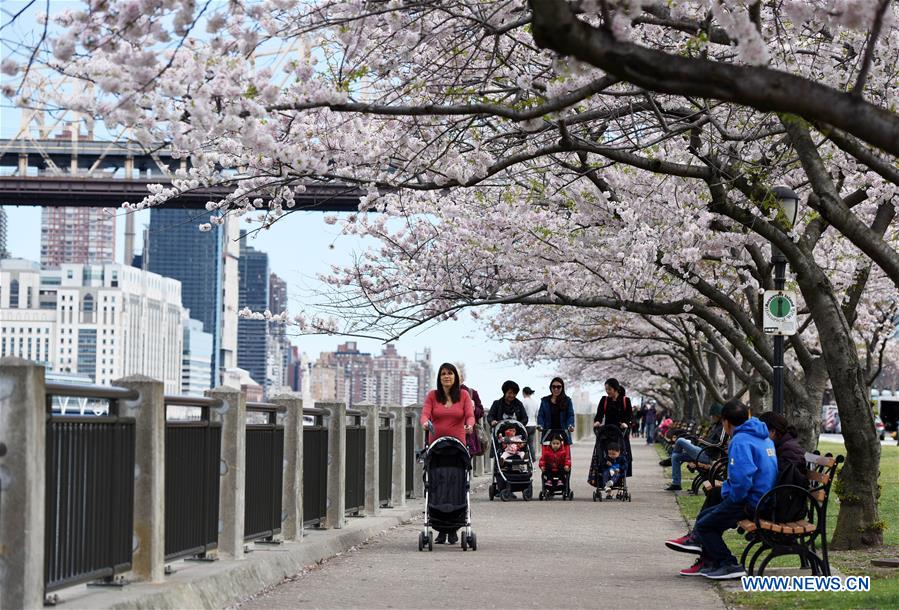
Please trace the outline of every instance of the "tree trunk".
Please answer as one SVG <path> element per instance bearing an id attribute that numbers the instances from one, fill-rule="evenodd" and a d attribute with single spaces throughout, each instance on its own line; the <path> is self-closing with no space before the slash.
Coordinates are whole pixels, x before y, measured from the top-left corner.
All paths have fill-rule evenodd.
<path id="1" fill-rule="evenodd" d="M 753 375 L 749 390 L 749 405 L 753 415 L 757 415 L 765 411 L 770 410 L 771 404 L 771 389 L 769 384 L 756 371 Z"/>
<path id="2" fill-rule="evenodd" d="M 820 271 L 813 280 L 801 273 L 796 276 L 815 322 L 838 408 L 846 450 L 846 460 L 833 487 L 841 502 L 832 544 L 833 549 L 852 549 L 883 545 L 883 525 L 878 516 L 879 489 L 878 484 L 881 447 L 876 437 L 868 395 L 851 330 L 844 316 L 838 299 L 834 296 L 832 287 Z"/>
<path id="3" fill-rule="evenodd" d="M 820 432 L 821 416 L 821 406 L 827 378 L 826 365 L 822 358 L 817 358 L 809 369 L 803 370 L 804 376 L 804 392 L 800 394 L 795 394 L 786 386 L 785 391 L 785 416 L 790 423 L 795 426 L 799 434 L 799 442 L 807 452 L 816 449 Z"/>

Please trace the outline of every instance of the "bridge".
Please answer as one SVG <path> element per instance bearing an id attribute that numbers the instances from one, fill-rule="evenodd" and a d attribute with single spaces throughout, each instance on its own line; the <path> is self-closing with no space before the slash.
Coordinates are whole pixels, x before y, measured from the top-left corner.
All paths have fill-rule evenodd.
<path id="1" fill-rule="evenodd" d="M 572 501 L 489 501 L 487 492 L 489 460 L 475 459 L 471 512 L 479 549 L 466 553 L 458 546 L 435 545 L 433 552 L 418 552 L 417 539 L 423 509 L 421 467 L 412 455 L 423 443 L 418 406 L 348 408 L 341 403 L 306 405 L 297 395 L 278 396 L 269 403 L 249 403 L 239 390 L 220 386 L 202 396 L 164 396 L 161 382 L 139 376 L 119 380 L 114 387 L 45 384 L 42 366 L 8 357 L 0 361 L 0 461 L 5 483 L 0 488 L 0 607 L 35 608 L 59 602 L 67 608 L 181 607 L 218 608 L 242 604 L 250 608 L 341 607 L 596 607 L 611 599 L 616 607 L 670 607 L 672 597 L 687 608 L 724 608 L 717 594 L 706 580 L 677 577 L 686 556 L 664 551 L 662 540 L 682 534 L 685 526 L 672 496 L 666 493 L 654 449 L 635 440 L 631 502 L 594 502 L 584 478 L 592 451 L 589 416 L 580 416 L 573 454 Z M 51 396 L 86 397 L 108 403 L 106 414 L 88 417 L 53 412 Z"/>
<path id="2" fill-rule="evenodd" d="M 0 205 L 119 207 L 124 201 L 135 202 L 150 194 L 146 187 L 151 184 L 170 185 L 174 170 L 190 167 L 186 159 L 177 159 L 166 149 L 149 151 L 132 142 L 82 140 L 74 135 L 70 138 L 44 139 L 0 139 Z M 297 208 L 324 212 L 357 211 L 361 192 L 353 185 L 329 184 L 310 182 L 305 191 L 296 195 Z M 222 198 L 234 190 L 226 187 L 198 188 L 168 202 L 167 207 L 195 209 L 205 209 L 206 202 Z"/>

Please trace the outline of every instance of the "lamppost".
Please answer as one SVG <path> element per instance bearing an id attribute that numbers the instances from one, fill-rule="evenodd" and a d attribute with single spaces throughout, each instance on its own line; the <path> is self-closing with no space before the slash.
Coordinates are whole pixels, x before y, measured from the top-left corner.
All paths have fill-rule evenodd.
<path id="1" fill-rule="evenodd" d="M 774 412 L 783 415 L 784 409 L 784 334 L 775 334 L 774 339 L 773 372 L 773 387 L 772 408 Z M 798 213 L 799 196 L 788 186 L 775 186 L 772 191 L 790 229 L 794 226 Z M 772 263 L 774 267 L 774 290 L 783 290 L 785 286 L 785 277 L 787 261 L 784 255 L 776 245 L 771 243 Z"/>

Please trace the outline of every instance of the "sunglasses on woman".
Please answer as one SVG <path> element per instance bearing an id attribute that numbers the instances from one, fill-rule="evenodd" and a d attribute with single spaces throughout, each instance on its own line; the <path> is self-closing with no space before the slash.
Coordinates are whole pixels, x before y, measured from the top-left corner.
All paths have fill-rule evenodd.
<path id="1" fill-rule="evenodd" d="M 562 389 L 562 386 L 560 385 L 553 385 L 549 387 L 552 389 Z"/>

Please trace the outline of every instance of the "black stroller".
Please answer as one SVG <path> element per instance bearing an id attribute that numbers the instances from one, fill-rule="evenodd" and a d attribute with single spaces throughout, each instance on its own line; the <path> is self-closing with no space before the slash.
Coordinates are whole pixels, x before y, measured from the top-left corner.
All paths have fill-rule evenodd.
<path id="1" fill-rule="evenodd" d="M 533 472 L 533 459 L 528 442 L 528 434 L 525 426 L 516 420 L 505 420 L 497 424 L 491 436 L 493 453 L 493 480 L 488 491 L 491 502 L 497 494 L 503 502 L 509 501 L 515 492 L 522 492 L 522 496 L 525 501 L 529 501 L 533 496 L 532 476 Z M 510 430 L 524 441 L 520 443 L 520 451 L 524 457 L 514 454 L 505 459 L 500 458 L 504 451 L 504 440 Z"/>
<path id="2" fill-rule="evenodd" d="M 465 528 L 460 538 L 463 552 L 468 549 L 477 550 L 477 542 L 476 535 L 472 529 L 470 507 L 471 458 L 466 446 L 455 437 L 445 436 L 433 441 L 424 451 L 422 455 L 425 502 L 425 515 L 424 528 L 419 537 L 419 552 L 427 546 L 429 551 L 433 551 L 434 534 L 432 530 L 449 533 Z"/>
<path id="3" fill-rule="evenodd" d="M 555 474 L 548 473 L 544 470 L 541 475 L 542 487 L 538 497 L 539 500 L 550 500 L 555 496 L 560 496 L 564 500 L 574 500 L 574 493 L 570 488 L 570 471 L 563 470 Z M 548 430 L 544 436 L 544 440 L 542 444 L 544 447 L 543 452 L 547 451 L 547 446 L 551 443 L 554 438 L 558 438 L 566 448 L 570 457 L 570 445 L 568 442 L 568 435 L 562 430 Z"/>
<path id="4" fill-rule="evenodd" d="M 621 454 L 626 457 L 627 463 L 631 463 L 632 458 L 628 450 L 629 446 L 623 434 L 630 433 L 630 429 L 624 430 L 615 425 L 604 425 L 596 430 L 596 441 L 587 483 L 596 488 L 593 493 L 593 501 L 603 501 L 602 474 L 604 465 L 607 458 L 607 446 L 613 442 L 619 446 Z M 627 484 L 627 473 L 625 470 L 606 494 L 606 499 L 613 499 L 630 502 L 631 498 Z"/>

